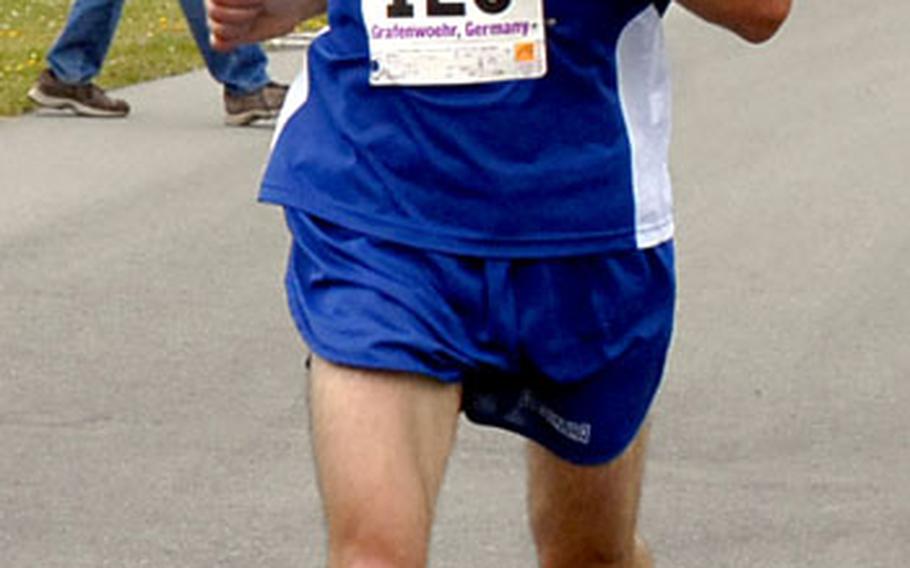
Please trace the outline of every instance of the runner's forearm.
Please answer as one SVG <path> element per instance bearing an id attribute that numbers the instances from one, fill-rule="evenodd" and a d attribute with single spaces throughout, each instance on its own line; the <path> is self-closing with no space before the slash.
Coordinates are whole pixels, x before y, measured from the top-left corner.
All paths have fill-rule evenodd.
<path id="1" fill-rule="evenodd" d="M 791 0 L 676 0 L 676 2 L 703 19 L 732 31 L 744 39 L 754 43 L 764 42 L 773 37 L 788 15 L 791 7 Z"/>

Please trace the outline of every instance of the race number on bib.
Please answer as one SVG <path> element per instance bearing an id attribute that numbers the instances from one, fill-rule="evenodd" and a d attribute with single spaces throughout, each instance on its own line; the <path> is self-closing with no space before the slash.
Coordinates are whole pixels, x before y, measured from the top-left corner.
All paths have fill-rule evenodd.
<path id="1" fill-rule="evenodd" d="M 378 86 L 405 86 L 460 85 L 542 77 L 546 72 L 545 28 L 543 14 L 543 0 L 362 0 L 362 10 L 368 36 L 371 60 L 370 84 Z"/>

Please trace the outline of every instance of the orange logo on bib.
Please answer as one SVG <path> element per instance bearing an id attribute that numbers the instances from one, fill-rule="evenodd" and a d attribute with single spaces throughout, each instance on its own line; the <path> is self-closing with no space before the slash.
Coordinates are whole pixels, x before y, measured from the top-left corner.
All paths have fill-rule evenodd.
<path id="1" fill-rule="evenodd" d="M 535 47 L 534 43 L 528 42 L 520 43 L 515 44 L 515 61 L 520 62 L 530 62 L 535 60 Z"/>

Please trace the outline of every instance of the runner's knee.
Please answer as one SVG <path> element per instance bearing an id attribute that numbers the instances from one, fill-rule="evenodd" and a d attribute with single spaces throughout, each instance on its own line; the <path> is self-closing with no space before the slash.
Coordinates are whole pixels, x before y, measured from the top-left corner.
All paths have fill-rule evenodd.
<path id="1" fill-rule="evenodd" d="M 558 534 L 553 534 L 551 539 L 538 540 L 537 545 L 541 568 L 653 568 L 653 562 L 650 552 L 645 544 L 641 539 L 636 537 L 633 542 L 619 546 L 598 539 L 596 535 L 591 535 L 589 539 L 571 542 L 561 538 Z"/>
<path id="2" fill-rule="evenodd" d="M 376 545 L 368 543 L 350 543 L 342 548 L 335 554 L 330 562 L 331 568 L 423 568 L 425 564 L 425 557 L 410 553 L 406 550 L 400 550 L 390 549 L 382 545 Z"/>
<path id="3" fill-rule="evenodd" d="M 378 518 L 374 517 L 370 519 L 352 520 L 340 526 L 335 522 L 330 528 L 330 552 L 332 568 L 421 568 L 426 565 L 427 552 L 426 537 L 421 530 L 403 530 L 399 523 L 387 523 Z"/>

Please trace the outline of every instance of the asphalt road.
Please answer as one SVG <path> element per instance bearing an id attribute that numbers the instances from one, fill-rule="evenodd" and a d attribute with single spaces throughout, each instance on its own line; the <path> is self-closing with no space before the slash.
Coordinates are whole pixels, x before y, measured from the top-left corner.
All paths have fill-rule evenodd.
<path id="1" fill-rule="evenodd" d="M 272 129 L 222 127 L 219 90 L 203 72 L 122 89 L 135 108 L 128 121 L 84 120 L 48 112 L 0 122 L 0 562 L 3 567 L 319 567 L 324 544 L 307 440 L 301 346 L 286 314 L 280 281 L 288 242 L 278 211 L 255 204 L 256 185 Z M 676 116 L 673 151 L 680 277 L 679 325 L 666 385 L 657 404 L 642 523 L 661 567 L 900 567 L 910 558 L 910 455 L 907 405 L 910 392 L 910 226 L 906 221 L 910 207 L 910 51 L 906 43 L 910 6 L 898 0 L 832 2 L 800 2 L 781 37 L 765 49 L 750 48 L 673 10 L 667 32 L 675 72 Z M 534 565 L 523 509 L 522 445 L 516 437 L 464 424 L 443 493 L 433 548 L 433 567 L 520 568 Z M 301 59 L 298 51 L 273 54 L 275 75 L 289 81 Z"/>

